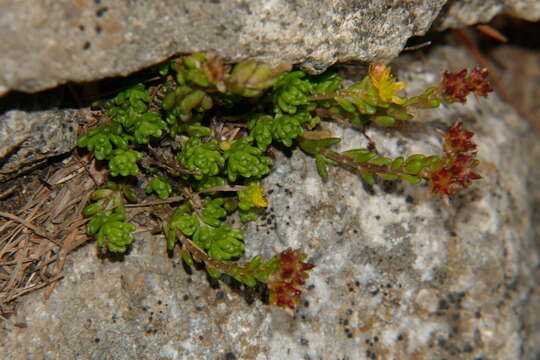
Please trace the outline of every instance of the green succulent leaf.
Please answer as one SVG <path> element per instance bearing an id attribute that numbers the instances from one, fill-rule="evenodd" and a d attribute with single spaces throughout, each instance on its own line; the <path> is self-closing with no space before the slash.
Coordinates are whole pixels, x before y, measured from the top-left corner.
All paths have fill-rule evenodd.
<path id="1" fill-rule="evenodd" d="M 112 182 L 108 182 L 105 187 L 97 190 L 91 194 L 90 199 L 95 202 L 86 207 L 83 211 L 83 215 L 86 217 L 94 217 L 105 214 L 105 215 L 113 213 L 124 217 L 125 210 L 124 208 L 125 200 L 124 202 L 125 193 L 122 187 L 117 184 Z M 97 224 L 101 220 L 96 220 Z"/>
<path id="2" fill-rule="evenodd" d="M 103 225 L 112 218 L 115 221 L 120 221 L 124 220 L 124 216 L 120 214 L 112 214 L 108 213 L 100 212 L 93 216 L 92 219 L 88 222 L 87 227 L 87 232 L 92 235 L 92 234 L 96 234 Z"/>
<path id="3" fill-rule="evenodd" d="M 157 194 L 160 199 L 164 200 L 169 198 L 173 190 L 171 184 L 162 177 L 156 177 L 150 181 L 145 189 L 146 193 L 151 193 L 153 192 Z"/>
<path id="4" fill-rule="evenodd" d="M 293 72 L 282 74 L 277 81 L 274 92 L 274 96 L 278 111 L 290 114 L 295 114 L 300 106 L 309 104 L 309 95 L 313 92 L 314 86 L 309 80 L 305 79 L 306 75 L 303 71 L 293 71 Z"/>
<path id="5" fill-rule="evenodd" d="M 203 69 L 203 65 L 207 60 L 206 56 L 202 53 L 195 53 L 188 56 L 183 57 L 181 61 L 173 64 L 173 69 L 177 71 L 177 82 L 182 85 L 186 84 L 199 86 L 206 87 L 210 85 L 210 83 Z"/>
<path id="6" fill-rule="evenodd" d="M 202 220 L 207 224 L 213 226 L 218 226 L 222 223 L 220 219 L 226 216 L 227 212 L 223 206 L 224 204 L 224 198 L 216 198 L 214 199 L 206 199 L 203 203 L 204 209 L 202 213 Z"/>
<path id="7" fill-rule="evenodd" d="M 145 87 L 142 83 L 138 83 L 130 88 L 121 92 L 115 97 L 114 102 L 118 105 L 128 104 L 132 107 L 136 107 L 140 103 L 149 103 L 150 99 L 149 95 L 145 88 Z"/>
<path id="8" fill-rule="evenodd" d="M 335 99 L 335 100 L 341 107 L 341 108 L 347 112 L 351 113 L 355 113 L 357 112 L 357 108 L 355 107 L 353 103 L 352 103 L 346 99 L 338 98 Z"/>
<path id="9" fill-rule="evenodd" d="M 171 225 L 172 229 L 177 229 L 181 231 L 184 235 L 189 236 L 193 235 L 198 228 L 199 228 L 200 224 L 197 218 L 193 215 L 181 215 L 175 216 L 176 214 L 172 216 Z"/>
<path id="10" fill-rule="evenodd" d="M 251 61 L 247 61 L 235 65 L 230 75 L 226 81 L 227 89 L 230 94 L 239 95 L 243 97 L 253 97 L 261 95 L 264 90 L 274 85 L 278 79 L 279 71 L 266 64 L 262 64 Z"/>
<path id="11" fill-rule="evenodd" d="M 384 173 L 379 173 L 378 176 L 384 180 L 396 180 L 400 178 L 400 176 L 396 174 Z"/>
<path id="12" fill-rule="evenodd" d="M 316 139 L 302 138 L 299 143 L 301 149 L 308 154 L 314 156 L 319 155 L 322 149 L 331 147 L 333 145 L 337 144 L 342 140 L 339 138 L 332 138 Z"/>
<path id="13" fill-rule="evenodd" d="M 312 77 L 310 80 L 313 85 L 311 92 L 316 95 L 321 94 L 328 94 L 337 93 L 340 89 L 341 85 L 343 81 L 343 78 L 336 74 L 331 72 L 326 72 L 318 76 Z"/>
<path id="14" fill-rule="evenodd" d="M 244 253 L 243 233 L 242 231 L 233 229 L 229 225 L 224 225 L 216 230 L 215 240 L 208 251 L 208 255 L 218 260 L 225 261 L 240 257 Z"/>
<path id="15" fill-rule="evenodd" d="M 93 203 L 85 207 L 83 211 L 83 216 L 86 217 L 91 217 L 95 215 L 100 211 L 102 211 L 101 204 L 97 203 Z"/>
<path id="16" fill-rule="evenodd" d="M 122 185 L 120 188 L 121 192 L 122 190 L 123 195 L 128 201 L 133 202 L 138 202 L 139 200 L 139 199 L 135 192 L 131 188 L 127 186 L 122 184 Z"/>
<path id="17" fill-rule="evenodd" d="M 213 100 L 204 90 L 196 89 L 186 86 L 180 86 L 166 95 L 163 101 L 163 106 L 167 113 L 167 122 L 170 124 L 174 124 L 177 118 L 184 123 L 192 120 L 196 113 L 203 113 L 213 107 Z"/>
<path id="18" fill-rule="evenodd" d="M 359 172 L 360 175 L 365 182 L 370 185 L 374 185 L 375 183 L 375 179 L 372 173 L 365 169 L 360 169 Z"/>
<path id="19" fill-rule="evenodd" d="M 387 166 L 392 164 L 392 159 L 384 157 L 377 157 L 370 159 L 368 162 L 371 164 L 379 166 Z"/>
<path id="20" fill-rule="evenodd" d="M 114 123 L 108 123 L 110 124 L 103 125 L 98 128 L 90 130 L 89 132 L 79 138 L 77 145 L 82 148 L 86 148 L 90 151 L 93 152 L 98 160 L 102 160 L 108 158 L 115 148 L 120 149 L 127 149 L 129 144 L 131 137 L 126 134 L 124 134 L 120 124 Z"/>
<path id="21" fill-rule="evenodd" d="M 390 127 L 395 125 L 396 121 L 396 119 L 394 117 L 390 116 L 381 115 L 379 116 L 375 116 L 371 118 L 374 123 L 380 126 L 385 127 Z"/>
<path id="22" fill-rule="evenodd" d="M 126 176 L 132 175 L 134 176 L 138 175 L 139 169 L 137 165 L 137 161 L 140 160 L 142 155 L 138 151 L 118 149 L 113 151 L 112 155 L 109 161 L 109 167 L 111 176 L 119 176 L 117 175 Z"/>
<path id="23" fill-rule="evenodd" d="M 97 245 L 100 247 L 106 246 L 109 251 L 114 252 L 124 252 L 127 250 L 127 246 L 132 243 L 133 239 L 132 233 L 135 231 L 135 226 L 125 222 L 125 215 L 121 212 L 98 212 L 93 215 L 87 226 L 87 230 L 89 234 L 96 234 Z"/>
<path id="24" fill-rule="evenodd" d="M 185 248 L 182 248 L 182 258 L 186 265 L 193 267 L 194 266 L 194 262 L 193 257 L 192 257 L 190 252 Z"/>
<path id="25" fill-rule="evenodd" d="M 371 160 L 374 159 L 377 155 L 376 153 L 366 149 L 354 149 L 346 151 L 343 153 L 349 156 L 357 163 L 361 164 Z"/>
<path id="26" fill-rule="evenodd" d="M 137 228 L 132 224 L 121 221 L 108 221 L 102 225 L 96 236 L 97 244 L 100 247 L 107 246 L 109 251 L 122 253 L 126 252 L 127 248 L 133 241 L 133 236 L 132 234 Z"/>
<path id="27" fill-rule="evenodd" d="M 308 112 L 299 112 L 294 115 L 279 115 L 275 117 L 272 130 L 273 138 L 288 147 L 291 147 L 294 139 L 304 134 L 304 130 L 302 124 L 306 122 L 310 122 L 312 118 Z"/>
<path id="28" fill-rule="evenodd" d="M 200 172 L 200 175 L 193 175 L 194 179 L 201 180 L 205 176 L 214 176 L 219 173 L 225 162 L 224 158 L 218 150 L 218 146 L 216 141 L 203 142 L 198 138 L 191 138 L 182 144 L 182 151 L 176 156 L 181 165 L 192 171 L 196 171 Z"/>
<path id="29" fill-rule="evenodd" d="M 163 221 L 162 224 L 162 230 L 166 240 L 167 246 L 167 250 L 170 250 L 169 251 L 173 249 L 177 241 L 176 233 L 170 224 L 169 222 Z"/>
<path id="30" fill-rule="evenodd" d="M 395 159 L 394 160 L 390 166 L 390 168 L 392 171 L 396 171 L 400 170 L 402 166 L 405 161 L 406 160 L 402 157 L 399 157 Z"/>
<path id="31" fill-rule="evenodd" d="M 236 181 L 238 176 L 241 176 L 245 178 L 260 178 L 269 173 L 270 159 L 264 155 L 260 149 L 251 145 L 253 141 L 252 137 L 247 136 L 236 141 L 231 145 L 229 149 L 224 152 L 223 157 L 227 162 L 227 173 L 229 181 L 233 182 Z"/>
<path id="32" fill-rule="evenodd" d="M 402 174 L 401 177 L 403 180 L 413 184 L 417 184 L 421 182 L 422 180 L 421 178 L 405 174 Z"/>
<path id="33" fill-rule="evenodd" d="M 315 155 L 316 165 L 319 174 L 323 180 L 323 182 L 327 182 L 329 178 L 327 169 L 326 164 L 327 164 L 323 155 L 317 154 L 319 155 Z"/>
<path id="34" fill-rule="evenodd" d="M 136 144 L 145 144 L 149 143 L 151 137 L 158 138 L 162 136 L 163 130 L 167 127 L 167 123 L 161 119 L 160 113 L 156 112 L 148 112 L 138 116 L 134 119 L 133 123 L 130 128 L 133 134 Z"/>
<path id="35" fill-rule="evenodd" d="M 248 122 L 248 127 L 250 136 L 254 138 L 257 144 L 257 147 L 264 152 L 273 141 L 273 130 L 275 122 L 273 118 L 267 115 L 257 115 Z"/>

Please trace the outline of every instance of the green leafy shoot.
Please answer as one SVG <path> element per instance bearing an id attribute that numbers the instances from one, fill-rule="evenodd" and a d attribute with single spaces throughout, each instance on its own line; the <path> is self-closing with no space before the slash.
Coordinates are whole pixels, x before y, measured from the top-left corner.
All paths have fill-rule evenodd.
<path id="1" fill-rule="evenodd" d="M 120 92 L 95 112 L 99 125 L 79 137 L 78 146 L 93 154 L 115 180 L 94 191 L 83 213 L 88 219 L 87 232 L 95 237 L 98 247 L 105 252 L 125 253 L 132 243 L 135 226 L 129 222 L 131 208 L 125 201 L 139 202 L 134 187 L 146 183 L 143 194 L 150 198 L 135 206 L 150 207 L 152 215 L 160 219 L 168 250 L 181 256 L 187 266 L 202 265 L 213 278 L 219 278 L 224 274 L 247 286 L 264 285 L 269 290 L 269 304 L 290 310 L 298 304 L 309 272 L 313 267 L 300 249 L 287 249 L 266 260 L 259 254 L 243 262 L 246 238 L 243 229 L 233 225 L 238 216 L 242 222 L 252 221 L 265 212 L 268 205 L 263 185 L 265 177 L 271 173 L 277 149 L 299 149 L 314 160 L 313 164 L 327 187 L 331 176 L 330 167 L 344 168 L 358 175 L 368 184 L 376 184 L 377 179 L 413 183 L 429 182 L 433 193 L 449 196 L 479 180 L 476 144 L 472 142 L 473 133 L 457 123 L 444 134 L 442 150 L 435 154 L 399 154 L 388 156 L 377 153 L 375 147 L 336 151 L 341 138 L 333 136 L 324 123 L 333 122 L 365 131 L 369 126 L 392 127 L 412 119 L 419 109 L 435 108 L 442 104 L 463 103 L 469 95 L 486 96 L 491 90 L 487 81 L 487 71 L 478 69 L 443 74 L 440 84 L 426 89 L 410 99 L 400 92 L 407 86 L 393 76 L 389 67 L 383 64 L 371 64 L 366 77 L 355 83 L 345 82 L 339 74 L 330 71 L 314 76 L 285 64 L 277 67 L 248 60 L 231 66 L 212 54 L 194 53 L 158 65 L 150 71 L 152 77 Z"/>

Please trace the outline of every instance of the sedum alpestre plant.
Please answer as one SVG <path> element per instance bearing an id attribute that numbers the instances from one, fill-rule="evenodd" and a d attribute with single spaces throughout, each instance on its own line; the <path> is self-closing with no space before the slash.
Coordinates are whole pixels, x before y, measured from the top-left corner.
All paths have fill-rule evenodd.
<path id="1" fill-rule="evenodd" d="M 415 111 L 465 101 L 468 95 L 486 96 L 491 90 L 486 80 L 488 72 L 478 69 L 444 74 L 441 83 L 411 98 L 401 97 L 399 93 L 407 84 L 395 80 L 388 66 L 381 64 L 370 65 L 367 77 L 349 86 L 336 72 L 313 76 L 287 66 L 275 67 L 250 61 L 227 66 L 217 57 L 197 53 L 167 62 L 154 69 L 158 76 L 120 92 L 114 99 L 100 103 L 97 112 L 102 124 L 79 138 L 78 146 L 94 153 L 96 159 L 107 165 L 111 181 L 94 193 L 83 214 L 89 218 L 88 233 L 96 236 L 98 247 L 104 251 L 124 253 L 133 241 L 134 226 L 127 221 L 126 203 L 139 201 L 130 185 L 136 177 L 138 183 L 145 184 L 144 192 L 161 200 L 150 202 L 160 219 L 168 250 L 178 249 L 187 266 L 203 265 L 211 277 L 219 278 L 225 274 L 248 286 L 266 284 L 270 304 L 292 310 L 299 301 L 308 272 L 312 267 L 301 250 L 288 249 L 266 260 L 259 256 L 247 261 L 241 261 L 244 251 L 244 234 L 241 228 L 233 227 L 228 219 L 237 213 L 242 221 L 252 221 L 268 204 L 260 181 L 272 171 L 272 161 L 268 153 L 271 146 L 298 147 L 314 159 L 314 165 L 325 182 L 329 178 L 327 166 L 339 166 L 357 173 L 369 184 L 374 184 L 376 177 L 389 181 L 429 182 L 433 194 L 450 195 L 481 178 L 476 172 L 476 146 L 471 140 L 473 136 L 459 121 L 445 133 L 442 152 L 430 155 L 414 154 L 392 158 L 382 156 L 372 149 L 353 149 L 339 153 L 331 148 L 342 140 L 319 128 L 322 121 L 334 121 L 364 130 L 367 125 L 390 127 L 413 118 Z"/>

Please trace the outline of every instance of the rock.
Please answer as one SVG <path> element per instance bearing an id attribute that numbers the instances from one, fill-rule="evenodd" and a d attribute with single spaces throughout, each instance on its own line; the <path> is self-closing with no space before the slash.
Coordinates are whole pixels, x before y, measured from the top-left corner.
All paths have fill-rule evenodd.
<path id="1" fill-rule="evenodd" d="M 175 54 L 209 50 L 233 62 L 249 58 L 274 63 L 304 63 L 305 67 L 313 71 L 321 70 L 337 61 L 358 60 L 364 61 L 387 60 L 396 57 L 409 37 L 424 34 L 429 28 L 445 1 L 441 0 L 416 0 L 397 2 L 389 0 L 366 2 L 333 0 L 320 2 L 277 0 L 273 1 L 215 0 L 176 1 L 172 0 L 153 2 L 118 0 L 64 0 L 47 3 L 39 3 L 29 0 L 15 2 L 4 0 L 0 2 L 0 33 L 2 37 L 0 44 L 0 69 L 0 95 L 11 89 L 28 92 L 34 92 L 70 81 L 80 82 L 127 74 L 160 62 Z"/>
<path id="2" fill-rule="evenodd" d="M 507 14 L 517 18 L 524 19 L 530 21 L 536 21 L 540 20 L 540 3 L 536 0 L 471 0 L 467 1 L 449 1 L 443 9 L 437 21 L 437 28 L 441 30 L 449 28 L 458 28 L 479 23 L 487 23 L 495 16 L 501 13 Z"/>
<path id="3" fill-rule="evenodd" d="M 334 0 L 319 2 L 280 0 L 271 1 L 213 0 L 147 2 L 123 0 L 64 0 L 48 3 L 36 3 L 30 0 L 11 1 L 3 0 L 0 4 L 1 59 L 0 96 L 10 90 L 34 92 L 71 81 L 82 82 L 126 75 L 162 61 L 176 54 L 210 50 L 232 62 L 251 59 L 274 63 L 300 63 L 311 72 L 318 72 L 337 62 L 356 60 L 365 62 L 386 61 L 396 57 L 410 37 L 425 34 L 443 7 L 443 12 L 439 19 L 439 28 L 458 27 L 488 21 L 497 14 L 503 12 L 532 21 L 540 19 L 540 4 L 535 0 L 477 0 L 473 1 L 415 0 L 400 2 L 385 0 L 367 2 Z"/>
<path id="4" fill-rule="evenodd" d="M 42 164 L 49 158 L 65 154 L 73 150 L 76 145 L 77 134 L 80 111 L 76 110 L 47 110 L 30 112 L 18 110 L 13 110 L 0 115 L 0 183 L 30 170 Z"/>
<path id="5" fill-rule="evenodd" d="M 313 161 L 297 150 L 289 157 L 277 152 L 275 171 L 265 180 L 270 202 L 267 216 L 249 224 L 246 239 L 248 257 L 258 252 L 268 256 L 289 247 L 302 247 L 316 266 L 307 284 L 308 290 L 295 316 L 268 307 L 224 283 L 214 290 L 202 272 L 186 274 L 178 257 L 167 257 L 164 239 L 143 235 L 123 262 L 97 258 L 93 245 L 82 248 L 66 262 L 65 278 L 46 301 L 39 292 L 24 298 L 12 323 L 25 324 L 26 328 L 13 327 L 2 337 L 4 359 L 146 359 L 315 359 L 418 358 L 427 359 L 456 358 L 536 359 L 540 353 L 540 273 L 539 260 L 540 210 L 538 138 L 516 112 L 493 95 L 487 100 L 470 99 L 465 106 L 455 105 L 419 113 L 418 120 L 399 130 L 370 128 L 368 132 L 383 154 L 439 153 L 441 142 L 434 130 L 444 130 L 459 119 L 476 132 L 483 180 L 448 201 L 430 194 L 425 186 L 380 182 L 371 189 L 352 173 L 333 168 L 328 184 L 321 183 Z M 423 62 L 410 57 L 399 59 L 400 78 L 410 82 L 412 93 L 438 81 L 442 70 L 465 66 L 470 62 L 465 53 L 446 47 L 432 52 Z M 354 130 L 331 126 L 335 134 L 345 139 L 342 149 L 366 146 L 366 140 Z"/>
<path id="6" fill-rule="evenodd" d="M 502 86 L 508 94 L 511 104 L 518 108 L 523 117 L 525 117 L 538 132 L 540 132 L 540 88 L 536 85 L 540 83 L 540 52 L 536 51 L 526 51 L 522 46 L 508 45 L 503 45 L 496 48 L 489 55 L 496 61 L 505 62 L 505 71 L 495 67 Z M 512 59 L 512 61 L 505 61 L 508 59 Z"/>

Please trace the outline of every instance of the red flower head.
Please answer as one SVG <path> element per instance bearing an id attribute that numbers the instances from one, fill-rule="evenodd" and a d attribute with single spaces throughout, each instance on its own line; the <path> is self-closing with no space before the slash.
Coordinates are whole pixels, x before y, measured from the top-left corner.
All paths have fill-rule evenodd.
<path id="1" fill-rule="evenodd" d="M 444 135 L 444 147 L 445 153 L 459 154 L 460 153 L 467 153 L 475 151 L 478 146 L 471 140 L 475 133 L 463 129 L 463 122 L 457 122 L 454 126 L 450 127 Z"/>
<path id="2" fill-rule="evenodd" d="M 446 96 L 451 100 L 466 103 L 466 98 L 470 93 L 474 93 L 478 96 L 486 97 L 488 93 L 493 91 L 487 80 L 488 74 L 487 69 L 474 69 L 469 72 L 466 68 L 456 73 L 444 72 L 443 79 L 441 85 L 445 96 Z"/>
<path id="3" fill-rule="evenodd" d="M 474 68 L 470 73 L 468 80 L 470 86 L 474 89 L 473 91 L 477 96 L 481 96 L 486 97 L 488 93 L 493 91 L 489 84 L 487 80 L 488 74 L 488 69 L 482 69 Z"/>
<path id="4" fill-rule="evenodd" d="M 479 164 L 476 158 L 477 150 L 476 152 L 477 145 L 470 139 L 475 135 L 471 132 L 463 129 L 463 122 L 458 122 L 448 130 L 444 135 L 444 149 L 445 155 L 442 159 L 441 166 L 430 174 L 432 192 L 446 195 L 450 195 L 461 189 L 469 186 L 473 180 L 481 179 L 481 176 L 472 170 Z"/>
<path id="5" fill-rule="evenodd" d="M 270 294 L 270 303 L 285 308 L 293 309 L 298 302 L 306 280 L 309 276 L 307 271 L 312 269 L 315 265 L 303 262 L 307 256 L 298 250 L 287 249 L 278 255 L 278 262 L 279 270 L 270 276 L 267 284 Z"/>

